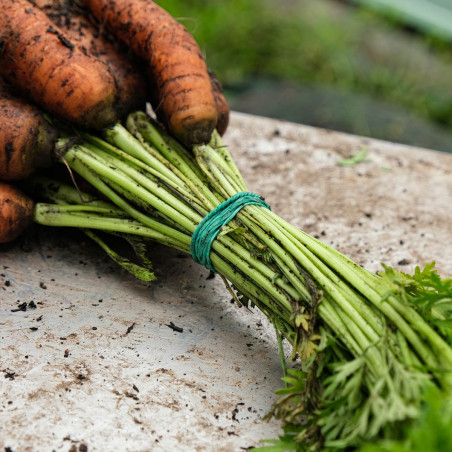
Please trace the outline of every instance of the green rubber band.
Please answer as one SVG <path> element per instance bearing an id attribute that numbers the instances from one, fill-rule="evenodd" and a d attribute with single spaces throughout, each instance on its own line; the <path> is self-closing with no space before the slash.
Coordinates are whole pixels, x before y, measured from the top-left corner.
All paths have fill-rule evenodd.
<path id="1" fill-rule="evenodd" d="M 261 196 L 248 192 L 239 192 L 220 204 L 207 215 L 203 219 L 198 225 L 192 236 L 190 251 L 194 260 L 215 273 L 215 270 L 211 261 L 210 256 L 212 244 L 220 232 L 223 226 L 230 222 L 237 214 L 241 209 L 247 205 L 256 205 L 271 209 Z"/>

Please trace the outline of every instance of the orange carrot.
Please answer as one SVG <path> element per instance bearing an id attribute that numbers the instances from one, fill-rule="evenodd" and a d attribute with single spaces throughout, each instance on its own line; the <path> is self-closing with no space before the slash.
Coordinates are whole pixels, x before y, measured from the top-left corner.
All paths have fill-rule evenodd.
<path id="1" fill-rule="evenodd" d="M 103 33 L 95 26 L 91 17 L 72 0 L 31 0 L 29 1 L 41 9 L 65 34 L 70 41 L 78 46 L 85 52 L 96 57 L 108 66 L 111 73 L 114 77 L 118 93 L 116 101 L 116 109 L 119 116 L 123 117 L 137 109 L 144 109 L 147 98 L 147 84 L 144 66 L 131 52 L 119 46 L 119 40 L 114 41 Z"/>
<path id="2" fill-rule="evenodd" d="M 46 167 L 52 163 L 54 144 L 58 133 L 45 119 L 41 111 L 19 98 L 13 96 L 7 92 L 7 87 L 0 82 L 0 180 L 14 180 L 23 179 L 29 176 L 35 168 Z"/>
<path id="3" fill-rule="evenodd" d="M 0 243 L 4 243 L 12 241 L 32 223 L 33 217 L 33 211 L 34 205 L 31 199 L 30 199 L 20 191 L 7 183 L 0 182 Z"/>
<path id="4" fill-rule="evenodd" d="M 213 71 L 209 70 L 208 72 L 210 77 L 215 103 L 217 114 L 216 128 L 221 136 L 225 133 L 229 122 L 230 109 L 223 92 L 221 83 L 216 76 Z M 155 114 L 160 121 L 164 123 L 165 119 L 163 112 L 157 85 L 151 73 L 148 73 L 149 81 L 151 87 L 149 91 L 150 100 Z"/>
<path id="5" fill-rule="evenodd" d="M 216 128 L 219 134 L 222 135 L 224 134 L 227 128 L 229 122 L 229 118 L 230 112 L 229 106 L 223 92 L 222 86 L 219 80 L 213 71 L 209 70 L 210 80 L 211 78 L 212 89 L 214 96 L 217 112 L 217 121 Z"/>
<path id="6" fill-rule="evenodd" d="M 106 65 L 94 57 L 86 54 L 63 33 L 44 13 L 25 0 L 0 0 L 0 70 L 8 81 L 17 87 L 38 105 L 72 123 L 90 128 L 101 128 L 110 124 L 118 119 L 115 104 L 117 93 L 114 78 Z"/>
<path id="7" fill-rule="evenodd" d="M 217 120 L 217 115 L 214 98 L 206 64 L 199 48 L 191 34 L 167 12 L 150 0 L 83 0 L 84 4 L 90 8 L 95 17 L 134 51 L 138 56 L 147 61 L 151 68 L 159 94 L 157 104 L 171 133 L 188 145 L 209 141 Z"/>

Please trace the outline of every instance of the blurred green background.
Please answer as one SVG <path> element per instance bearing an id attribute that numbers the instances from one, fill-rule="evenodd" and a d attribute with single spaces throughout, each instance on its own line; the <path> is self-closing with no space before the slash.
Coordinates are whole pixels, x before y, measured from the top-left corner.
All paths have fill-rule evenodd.
<path id="1" fill-rule="evenodd" d="M 193 33 L 206 57 L 209 66 L 221 80 L 229 103 L 234 110 L 399 142 L 452 152 L 452 23 L 446 13 L 452 14 L 452 0 L 358 0 L 354 1 L 324 0 L 185 0 L 161 0 L 160 4 L 187 27 Z"/>

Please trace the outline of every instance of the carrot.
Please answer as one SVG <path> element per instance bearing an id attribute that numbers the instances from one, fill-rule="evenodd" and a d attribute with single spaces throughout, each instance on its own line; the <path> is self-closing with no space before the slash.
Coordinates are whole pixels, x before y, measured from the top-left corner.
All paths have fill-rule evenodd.
<path id="1" fill-rule="evenodd" d="M 86 54 L 65 35 L 44 13 L 25 0 L 0 0 L 0 70 L 8 81 L 18 88 L 38 105 L 72 123 L 89 128 L 101 128 L 116 121 L 118 117 L 115 107 L 117 92 L 114 78 L 106 65 L 94 57 Z"/>
<path id="2" fill-rule="evenodd" d="M 150 0 L 83 0 L 84 4 L 90 8 L 96 18 L 125 43 L 140 57 L 148 62 L 151 68 L 159 94 L 157 105 L 161 110 L 166 124 L 171 133 L 187 145 L 209 141 L 217 120 L 216 106 L 206 64 L 199 48 L 191 34 L 167 12 Z"/>
<path id="3" fill-rule="evenodd" d="M 45 119 L 41 111 L 23 100 L 9 94 L 7 86 L 2 84 L 0 79 L 0 180 L 12 180 L 23 179 L 29 176 L 35 168 L 51 166 L 54 146 L 58 132 Z"/>
<path id="4" fill-rule="evenodd" d="M 221 136 L 225 133 L 229 122 L 230 109 L 223 92 L 221 83 L 216 76 L 213 71 L 209 70 L 209 74 L 217 112 L 217 117 L 216 128 Z M 165 122 L 165 118 L 162 109 L 157 85 L 152 74 L 149 74 L 149 78 L 151 87 L 150 91 L 150 98 L 153 109 L 157 117 L 161 122 Z"/>
<path id="5" fill-rule="evenodd" d="M 30 199 L 20 191 L 9 184 L 0 182 L 0 243 L 5 243 L 13 240 L 32 223 L 34 210 L 34 205 L 31 199 Z"/>
<path id="6" fill-rule="evenodd" d="M 227 128 L 229 121 L 230 110 L 226 99 L 224 95 L 221 83 L 213 71 L 209 70 L 210 80 L 211 78 L 212 89 L 214 96 L 217 112 L 217 121 L 216 128 L 220 135 L 224 134 Z"/>
<path id="7" fill-rule="evenodd" d="M 144 109 L 147 98 L 147 85 L 143 63 L 130 52 L 118 45 L 118 41 L 114 42 L 105 33 L 101 33 L 87 14 L 86 10 L 82 10 L 73 0 L 31 0 L 29 1 L 39 8 L 63 31 L 70 41 L 78 46 L 86 53 L 93 55 L 107 65 L 114 78 L 118 93 L 116 101 L 116 110 L 121 118 L 138 109 Z"/>

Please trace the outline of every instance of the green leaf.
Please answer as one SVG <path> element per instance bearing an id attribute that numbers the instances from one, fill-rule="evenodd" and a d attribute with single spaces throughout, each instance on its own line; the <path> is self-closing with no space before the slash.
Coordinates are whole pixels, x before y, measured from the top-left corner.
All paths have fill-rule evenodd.
<path id="1" fill-rule="evenodd" d="M 296 439 L 298 434 L 305 428 L 301 426 L 296 426 L 289 424 L 283 427 L 284 433 L 280 435 L 278 439 L 264 439 L 260 441 L 271 444 L 264 446 L 250 449 L 250 452 L 254 451 L 257 452 L 288 452 L 293 451 L 300 452 L 306 450 Z"/>
<path id="2" fill-rule="evenodd" d="M 257 452 L 282 452 L 295 451 L 300 450 L 298 444 L 292 440 L 287 441 L 283 440 L 261 440 L 267 442 L 272 442 L 272 445 L 268 446 L 264 446 L 250 449 L 250 452 L 256 451 Z"/>
<path id="3" fill-rule="evenodd" d="M 367 146 L 366 146 L 362 148 L 355 154 L 350 158 L 342 159 L 337 162 L 341 166 L 348 167 L 352 167 L 359 163 L 367 162 L 370 161 L 367 157 L 368 150 Z"/>
<path id="4" fill-rule="evenodd" d="M 148 282 L 152 281 L 156 279 L 154 273 L 147 268 L 143 266 L 141 266 L 129 261 L 127 258 L 121 256 L 109 247 L 98 235 L 88 229 L 83 231 L 104 250 L 110 258 L 127 271 L 133 275 L 137 278 L 143 281 Z"/>
<path id="5" fill-rule="evenodd" d="M 402 440 L 386 440 L 375 443 L 363 445 L 358 452 L 448 452 L 452 451 L 452 400 L 450 394 L 445 394 L 431 385 L 424 395 L 425 403 L 421 412 L 417 420 L 404 428 Z"/>
<path id="6" fill-rule="evenodd" d="M 218 235 L 218 237 L 226 236 L 226 235 L 230 234 L 243 235 L 247 230 L 246 228 L 242 227 L 238 227 L 232 228 L 228 226 L 229 227 L 223 227 Z"/>

